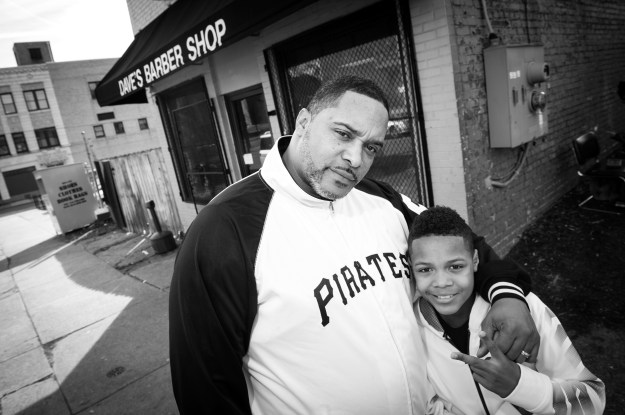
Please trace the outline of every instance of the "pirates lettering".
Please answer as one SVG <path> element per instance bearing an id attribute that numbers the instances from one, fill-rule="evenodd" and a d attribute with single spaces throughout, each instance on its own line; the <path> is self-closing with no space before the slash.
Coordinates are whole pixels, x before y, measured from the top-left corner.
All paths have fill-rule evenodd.
<path id="1" fill-rule="evenodd" d="M 339 272 L 332 275 L 332 278 L 322 278 L 313 291 L 314 297 L 318 306 L 321 318 L 321 323 L 324 327 L 330 322 L 330 318 L 328 314 L 328 306 L 334 298 L 334 291 L 337 290 L 344 306 L 348 304 L 347 292 L 352 299 L 367 288 L 376 286 L 376 278 L 379 278 L 381 282 L 386 282 L 385 271 L 390 273 L 394 278 L 411 278 L 411 272 L 407 254 L 398 254 L 387 252 L 381 255 L 376 253 L 365 257 L 367 265 L 363 265 L 360 261 L 354 261 L 351 266 L 347 265 L 340 268 Z"/>

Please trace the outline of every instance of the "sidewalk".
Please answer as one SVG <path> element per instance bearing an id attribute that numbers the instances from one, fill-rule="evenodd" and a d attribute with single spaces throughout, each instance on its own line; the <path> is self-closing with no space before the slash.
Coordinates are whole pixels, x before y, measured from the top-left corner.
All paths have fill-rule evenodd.
<path id="1" fill-rule="evenodd" d="M 122 232 L 111 227 L 102 227 L 56 236 L 46 212 L 30 208 L 0 213 L 0 414 L 178 414 L 171 389 L 168 356 L 168 327 L 167 314 L 169 285 L 176 251 L 163 254 L 155 254 L 147 237 Z"/>

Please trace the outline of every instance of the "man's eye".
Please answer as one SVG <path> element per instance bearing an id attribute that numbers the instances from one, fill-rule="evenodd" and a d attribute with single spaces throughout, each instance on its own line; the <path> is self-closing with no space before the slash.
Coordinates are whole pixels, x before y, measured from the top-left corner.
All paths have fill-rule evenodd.
<path id="1" fill-rule="evenodd" d="M 340 130 L 336 130 L 336 133 L 340 136 L 344 138 L 349 138 L 349 134 L 347 132 Z"/>
<path id="2" fill-rule="evenodd" d="M 417 268 L 416 271 L 418 273 L 427 273 L 431 271 L 431 268 L 425 267 L 420 267 L 422 268 Z"/>
<path id="3" fill-rule="evenodd" d="M 372 154 L 376 154 L 380 151 L 380 147 L 375 145 L 368 145 L 366 148 L 368 152 Z"/>

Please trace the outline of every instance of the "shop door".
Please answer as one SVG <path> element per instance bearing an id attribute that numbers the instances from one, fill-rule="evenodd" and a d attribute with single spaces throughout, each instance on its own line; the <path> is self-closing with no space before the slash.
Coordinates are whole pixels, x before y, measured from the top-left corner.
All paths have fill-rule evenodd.
<path id="1" fill-rule="evenodd" d="M 225 96 L 239 164 L 242 177 L 247 176 L 259 170 L 267 153 L 273 145 L 273 137 L 271 131 L 262 87 L 260 85 L 248 88 Z"/>
<path id="2" fill-rule="evenodd" d="M 383 1 L 353 14 L 330 22 L 276 45 L 265 51 L 276 99 L 276 105 L 282 130 L 286 135 L 294 130 L 294 121 L 299 110 L 307 105 L 310 99 L 321 83 L 342 75 L 355 75 L 374 80 L 386 93 L 390 107 L 388 131 L 383 152 L 376 157 L 368 176 L 389 183 L 398 191 L 427 206 L 431 200 L 431 189 L 425 145 L 415 83 L 414 67 L 404 20 L 408 15 L 400 6 L 401 2 Z"/>
<path id="3" fill-rule="evenodd" d="M 181 190 L 183 200 L 196 203 L 205 204 L 220 192 L 227 187 L 230 182 L 229 173 L 225 160 L 212 107 L 206 93 L 204 82 L 200 79 L 175 88 L 159 95 L 159 102 L 166 126 L 168 139 Z"/>

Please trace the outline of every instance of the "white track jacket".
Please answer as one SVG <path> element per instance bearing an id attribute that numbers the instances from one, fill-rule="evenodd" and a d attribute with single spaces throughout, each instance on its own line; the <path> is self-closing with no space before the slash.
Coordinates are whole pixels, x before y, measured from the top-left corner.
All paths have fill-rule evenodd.
<path id="1" fill-rule="evenodd" d="M 413 309 L 415 293 L 407 252 L 407 237 L 411 218 L 424 208 L 413 203 L 384 184 L 366 178 L 344 198 L 332 202 L 311 197 L 296 185 L 280 159 L 290 140 L 284 136 L 272 149 L 260 171 L 230 186 L 210 202 L 200 213 L 191 226 L 178 252 L 170 294 L 170 351 L 174 392 L 181 413 L 240 414 L 365 414 L 421 415 L 429 398 L 423 344 Z M 476 238 L 482 261 L 498 261 L 497 257 L 481 238 Z M 495 279 L 482 274 L 477 285 L 484 296 L 495 286 Z M 525 290 L 529 288 L 529 280 L 520 272 L 519 280 L 511 279 Z"/>
<path id="2" fill-rule="evenodd" d="M 538 357 L 535 365 L 526 364 L 520 365 L 521 375 L 518 385 L 509 396 L 504 399 L 480 386 L 490 415 L 526 414 L 589 415 L 602 414 L 605 406 L 605 388 L 603 382 L 594 375 L 585 367 L 557 317 L 538 297 L 530 293 L 526 299 L 541 339 Z M 419 299 L 418 313 L 419 323 L 425 327 L 425 342 L 429 357 L 427 365 L 428 376 L 437 394 L 454 405 L 455 409 L 467 415 L 487 413 L 483 407 L 468 365 L 450 358 L 450 354 L 458 350 L 443 337 L 443 330 L 432 306 L 425 299 Z M 490 307 L 488 303 L 477 296 L 469 318 L 469 354 L 475 356 L 479 346 L 479 338 L 480 324 Z"/>

